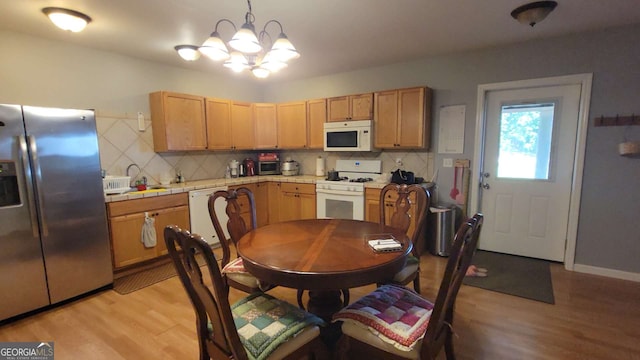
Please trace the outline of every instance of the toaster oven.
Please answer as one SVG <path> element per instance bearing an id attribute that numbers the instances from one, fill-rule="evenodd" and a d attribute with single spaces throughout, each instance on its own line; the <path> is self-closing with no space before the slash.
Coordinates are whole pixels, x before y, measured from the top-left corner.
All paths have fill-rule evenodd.
<path id="1" fill-rule="evenodd" d="M 281 173 L 281 163 L 278 161 L 259 161 L 258 164 L 258 171 L 259 175 L 280 175 Z"/>

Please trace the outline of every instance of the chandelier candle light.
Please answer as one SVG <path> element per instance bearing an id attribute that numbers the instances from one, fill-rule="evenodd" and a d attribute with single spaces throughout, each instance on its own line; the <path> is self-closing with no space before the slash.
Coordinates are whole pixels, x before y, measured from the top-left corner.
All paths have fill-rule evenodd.
<path id="1" fill-rule="evenodd" d="M 224 61 L 224 66 L 238 73 L 249 69 L 256 78 L 265 78 L 287 66 L 287 62 L 301 56 L 284 33 L 282 25 L 278 20 L 268 20 L 260 33 L 256 34 L 254 23 L 255 18 L 252 12 L 251 1 L 247 0 L 248 10 L 245 16 L 245 22 L 238 31 L 232 21 L 225 18 L 219 20 L 210 36 L 201 46 L 187 45 L 179 45 L 174 48 L 184 60 L 191 61 L 197 60 L 202 54 L 215 61 Z M 228 48 L 218 32 L 218 26 L 222 23 L 229 23 L 234 28 L 235 34 L 228 42 Z M 268 25 L 273 24 L 279 25 L 280 33 L 275 41 L 266 30 Z M 269 39 L 270 50 L 266 52 L 264 43 Z M 229 46 L 233 51 L 229 52 Z"/>

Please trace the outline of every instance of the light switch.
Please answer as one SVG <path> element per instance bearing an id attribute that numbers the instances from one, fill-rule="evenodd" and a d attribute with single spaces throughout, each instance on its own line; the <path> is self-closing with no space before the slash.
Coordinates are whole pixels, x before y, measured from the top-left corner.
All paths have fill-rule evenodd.
<path id="1" fill-rule="evenodd" d="M 451 158 L 446 158 L 444 159 L 443 160 L 443 167 L 452 167 L 453 165 L 453 159 Z"/>

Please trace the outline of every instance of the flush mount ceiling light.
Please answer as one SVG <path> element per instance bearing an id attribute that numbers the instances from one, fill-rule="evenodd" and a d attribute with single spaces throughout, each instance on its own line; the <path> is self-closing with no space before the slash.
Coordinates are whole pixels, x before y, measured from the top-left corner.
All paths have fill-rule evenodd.
<path id="1" fill-rule="evenodd" d="M 180 57 L 187 61 L 194 61 L 200 58 L 200 53 L 198 50 L 198 46 L 190 45 L 179 45 L 174 47 L 174 49 L 179 53 Z"/>
<path id="2" fill-rule="evenodd" d="M 512 17 L 517 20 L 521 23 L 529 25 L 532 27 L 541 21 L 546 18 L 547 15 L 555 9 L 557 5 L 557 1 L 538 1 L 523 5 L 515 9 L 511 13 Z"/>
<path id="3" fill-rule="evenodd" d="M 221 19 L 216 23 L 215 28 L 206 41 L 199 47 L 192 45 L 181 45 L 174 47 L 183 59 L 188 60 L 180 51 L 186 49 L 195 49 L 214 61 L 224 61 L 223 65 L 235 72 L 241 72 L 249 69 L 256 78 L 265 78 L 287 66 L 288 61 L 300 57 L 300 55 L 284 33 L 281 23 L 276 20 L 270 20 L 265 23 L 263 30 L 256 34 L 254 23 L 255 18 L 252 12 L 251 1 L 247 0 L 248 10 L 245 16 L 245 22 L 238 30 L 234 23 L 225 18 Z M 228 23 L 233 27 L 235 34 L 226 45 L 218 32 L 218 26 L 222 23 Z M 274 40 L 266 30 L 268 25 L 273 23 L 279 26 L 279 36 Z"/>
<path id="4" fill-rule="evenodd" d="M 64 30 L 74 32 L 81 32 L 91 20 L 90 17 L 80 12 L 68 9 L 53 7 L 42 8 L 43 13 L 48 16 L 51 21 L 58 27 Z"/>

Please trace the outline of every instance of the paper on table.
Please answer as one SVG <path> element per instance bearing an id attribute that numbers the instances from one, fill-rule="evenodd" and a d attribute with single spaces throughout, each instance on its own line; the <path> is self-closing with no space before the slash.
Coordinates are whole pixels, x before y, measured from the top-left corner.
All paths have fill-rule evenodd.
<path id="1" fill-rule="evenodd" d="M 400 244 L 381 244 L 377 245 L 374 245 L 373 248 L 374 250 L 379 251 L 387 251 L 398 250 L 402 249 L 402 245 Z"/>
<path id="2" fill-rule="evenodd" d="M 394 239 L 374 239 L 368 241 L 369 246 L 373 248 L 376 251 L 394 251 L 402 249 L 402 244 Z"/>

